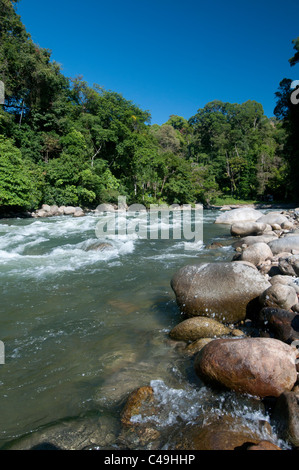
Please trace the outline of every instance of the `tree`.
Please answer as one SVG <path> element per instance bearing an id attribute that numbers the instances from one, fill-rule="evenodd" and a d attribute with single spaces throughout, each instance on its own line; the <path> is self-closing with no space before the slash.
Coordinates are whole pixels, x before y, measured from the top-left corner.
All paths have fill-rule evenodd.
<path id="1" fill-rule="evenodd" d="M 0 172 L 1 176 L 0 181 L 0 206 L 8 207 L 16 209 L 32 209 L 37 207 L 41 199 L 41 194 L 40 187 L 42 180 L 42 175 L 38 173 L 28 161 L 24 160 L 19 149 L 16 148 L 11 140 L 5 138 L 4 136 L 0 135 Z"/>
<path id="2" fill-rule="evenodd" d="M 292 58 L 290 59 L 289 60 L 291 66 L 293 66 L 299 62 L 299 37 L 298 37 L 292 41 L 294 45 L 294 49 L 296 52 Z"/>

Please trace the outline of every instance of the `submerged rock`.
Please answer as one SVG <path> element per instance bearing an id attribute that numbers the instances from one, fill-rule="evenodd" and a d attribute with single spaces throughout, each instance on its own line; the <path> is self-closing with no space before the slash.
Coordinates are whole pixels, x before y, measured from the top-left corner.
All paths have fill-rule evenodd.
<path id="1" fill-rule="evenodd" d="M 96 242 L 92 244 L 85 250 L 88 251 L 100 251 L 109 250 L 113 248 L 113 245 L 109 243 L 98 242 Z"/>
<path id="2" fill-rule="evenodd" d="M 210 263 L 195 265 L 187 265 L 176 272 L 171 281 L 171 286 L 175 294 L 178 305 L 182 312 L 189 317 L 196 316 L 203 316 L 213 318 L 223 323 L 235 323 L 245 319 L 247 312 L 250 308 L 253 301 L 257 300 L 261 293 L 272 285 L 255 268 L 241 262 L 220 262 L 218 263 Z"/>
<path id="3" fill-rule="evenodd" d="M 197 375 L 204 381 L 239 392 L 261 397 L 278 397 L 284 392 L 292 389 L 297 379 L 296 364 L 295 364 L 297 353 L 296 349 L 276 339 L 270 338 L 242 338 L 240 339 L 216 339 L 208 344 L 197 354 L 194 365 Z"/>
<path id="4" fill-rule="evenodd" d="M 216 417 L 210 422 L 202 426 L 200 425 L 187 426 L 179 442 L 176 446 L 176 450 L 196 450 L 205 451 L 228 450 L 236 450 L 243 447 L 245 445 L 257 445 L 261 440 L 262 433 L 252 429 L 239 418 L 235 416 L 225 415 L 224 416 Z"/>

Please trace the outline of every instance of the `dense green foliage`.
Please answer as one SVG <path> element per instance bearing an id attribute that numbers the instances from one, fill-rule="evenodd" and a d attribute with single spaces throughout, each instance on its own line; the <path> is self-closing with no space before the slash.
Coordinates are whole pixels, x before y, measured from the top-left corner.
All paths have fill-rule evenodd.
<path id="1" fill-rule="evenodd" d="M 44 203 L 62 205 L 80 205 L 84 207 L 94 207 L 103 202 L 116 202 L 119 195 L 126 195 L 128 203 L 139 202 L 147 205 L 151 203 L 213 203 L 217 197 L 232 197 L 236 199 L 261 199 L 270 193 L 276 200 L 292 196 L 286 190 L 286 178 L 292 177 L 292 171 L 299 173 L 297 166 L 298 142 L 295 138 L 293 111 L 298 116 L 297 108 L 292 110 L 288 103 L 276 114 L 277 118 L 270 119 L 265 116 L 261 105 L 253 100 L 239 105 L 214 101 L 209 103 L 188 120 L 173 114 L 163 126 L 151 124 L 151 115 L 118 93 L 106 90 L 97 85 L 91 87 L 80 77 L 69 79 L 62 74 L 60 66 L 51 59 L 51 52 L 34 44 L 15 9 L 15 0 L 0 0 L 0 79 L 5 83 L 5 103 L 0 109 L 0 205 L 33 209 Z M 283 88 L 280 98 L 287 101 L 287 90 Z M 297 52 L 291 63 L 298 62 Z M 298 52 L 298 39 L 294 44 Z"/>

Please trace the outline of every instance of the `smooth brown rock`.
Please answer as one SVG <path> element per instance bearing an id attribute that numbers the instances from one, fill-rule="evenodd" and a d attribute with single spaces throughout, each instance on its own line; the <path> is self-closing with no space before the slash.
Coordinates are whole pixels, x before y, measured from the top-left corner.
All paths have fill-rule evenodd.
<path id="1" fill-rule="evenodd" d="M 242 338 L 240 339 L 217 339 L 206 345 L 196 356 L 194 365 L 197 375 L 203 380 L 216 385 L 220 385 L 238 392 L 260 397 L 278 397 L 285 391 L 291 390 L 297 379 L 297 375 L 295 362 L 297 354 L 296 349 L 276 339 L 270 338 Z"/>
<path id="2" fill-rule="evenodd" d="M 246 444 L 258 444 L 261 440 L 259 433 L 256 433 L 241 421 L 243 420 L 228 415 L 224 415 L 215 420 L 210 423 L 203 426 L 190 426 L 186 428 L 179 442 L 176 446 L 176 450 L 198 450 L 202 451 L 229 450 L 233 450 L 240 448 Z"/>
<path id="3" fill-rule="evenodd" d="M 221 323 L 213 319 L 206 317 L 196 316 L 183 321 L 177 325 L 171 330 L 170 335 L 171 339 L 180 340 L 188 342 L 192 342 L 198 339 L 203 338 L 213 338 L 222 336 L 230 334 L 232 330 Z"/>
<path id="4" fill-rule="evenodd" d="M 148 386 L 144 386 L 137 389 L 132 392 L 129 396 L 126 403 L 124 408 L 121 414 L 121 423 L 125 426 L 133 426 L 132 418 L 137 415 L 140 415 L 146 409 L 148 413 L 153 414 L 154 408 L 154 393 L 152 387 Z"/>

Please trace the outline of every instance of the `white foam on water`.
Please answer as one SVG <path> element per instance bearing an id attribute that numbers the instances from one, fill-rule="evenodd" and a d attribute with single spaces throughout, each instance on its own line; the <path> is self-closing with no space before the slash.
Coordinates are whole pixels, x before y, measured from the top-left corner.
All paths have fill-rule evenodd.
<path id="1" fill-rule="evenodd" d="M 95 232 L 97 218 L 90 216 L 78 219 L 70 217 L 64 217 L 38 220 L 26 225 L 1 225 L 0 245 L 0 263 L 6 268 L 0 272 L 0 276 L 19 275 L 30 277 L 38 277 L 71 271 L 90 266 L 94 266 L 98 263 L 104 263 L 132 253 L 135 248 L 135 240 L 139 239 L 136 234 L 118 237 L 111 236 L 101 240 L 97 239 Z M 108 249 L 87 251 L 89 244 L 100 242 L 112 244 Z M 73 237 L 78 239 L 87 238 L 77 243 L 65 243 Z M 42 247 L 38 254 L 34 247 Z M 59 246 L 53 247 L 55 243 Z"/>

